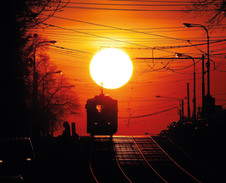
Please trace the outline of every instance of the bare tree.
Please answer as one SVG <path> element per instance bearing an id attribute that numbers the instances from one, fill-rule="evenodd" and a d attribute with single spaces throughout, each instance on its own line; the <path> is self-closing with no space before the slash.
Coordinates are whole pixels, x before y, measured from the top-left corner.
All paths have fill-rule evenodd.
<path id="1" fill-rule="evenodd" d="M 2 58 L 4 58 L 4 64 L 0 79 L 1 87 L 0 93 L 1 95 L 1 103 L 3 107 L 2 111 L 2 118 L 7 119 L 7 123 L 1 122 L 0 135 L 5 136 L 13 135 L 17 136 L 24 135 L 29 135 L 29 124 L 32 118 L 31 108 L 29 104 L 30 100 L 32 83 L 31 76 L 33 60 L 31 56 L 30 56 L 33 52 L 36 39 L 28 33 L 31 29 L 35 30 L 43 22 L 54 15 L 57 12 L 61 11 L 69 2 L 69 0 L 61 1 L 63 0 L 8 0 L 3 2 L 3 6 L 6 10 L 3 17 L 4 25 L 2 29 L 4 35 L 2 53 L 3 53 Z"/>
<path id="2" fill-rule="evenodd" d="M 39 118 L 38 121 L 40 130 L 42 135 L 45 136 L 49 134 L 53 134 L 53 132 L 58 126 L 62 126 L 63 121 L 65 121 L 68 115 L 72 113 L 77 113 L 79 108 L 79 104 L 77 96 L 73 90 L 74 86 L 69 83 L 62 73 L 62 71 L 57 68 L 54 63 L 50 61 L 50 57 L 48 55 L 46 51 L 50 45 L 48 43 L 48 40 L 40 35 L 35 35 L 29 35 L 29 40 L 23 49 L 24 57 L 23 61 L 26 63 L 26 73 L 24 76 L 25 83 L 27 88 L 27 104 L 31 109 L 33 104 L 32 105 L 33 83 L 33 70 L 34 58 L 36 59 L 35 61 L 37 76 L 37 84 L 38 114 Z M 39 44 L 46 42 L 47 44 Z M 33 50 L 36 49 L 36 51 Z"/>
<path id="3" fill-rule="evenodd" d="M 17 15 L 17 21 L 22 25 L 21 29 L 22 28 L 26 29 L 33 28 L 41 23 L 42 23 L 53 16 L 56 12 L 62 11 L 62 9 L 71 1 L 69 0 L 64 1 L 60 0 L 24 0 L 19 2 L 22 2 L 20 3 L 23 8 Z"/>
<path id="4" fill-rule="evenodd" d="M 216 26 L 216 25 L 220 25 L 223 21 L 226 15 L 226 1 L 224 0 L 190 0 L 190 4 L 192 5 L 187 6 L 187 11 L 185 11 L 189 13 L 193 13 L 196 15 L 203 15 L 203 14 L 208 17 L 208 23 L 210 28 Z"/>
<path id="5" fill-rule="evenodd" d="M 45 83 L 45 87 L 40 86 L 40 98 L 43 102 L 43 108 L 46 113 L 47 120 L 46 121 L 47 128 L 47 132 L 51 132 L 51 134 L 53 133 L 54 129 L 55 129 L 59 126 L 62 126 L 63 123 L 66 119 L 71 113 L 78 113 L 79 108 L 79 104 L 78 99 L 75 93 L 72 89 L 73 87 L 74 89 L 74 85 L 70 85 L 64 77 L 63 75 L 57 75 L 54 73 L 59 73 L 59 71 L 49 71 L 47 76 L 46 75 L 45 82 L 43 79 L 43 83 Z"/>

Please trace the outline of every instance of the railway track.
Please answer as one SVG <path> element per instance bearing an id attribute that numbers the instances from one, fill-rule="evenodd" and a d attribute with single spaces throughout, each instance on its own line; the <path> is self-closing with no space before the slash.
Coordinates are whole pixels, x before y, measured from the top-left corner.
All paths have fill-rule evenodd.
<path id="1" fill-rule="evenodd" d="M 112 182 L 113 183 L 128 182 L 127 178 L 125 176 L 122 172 L 117 163 L 116 158 L 114 151 L 114 145 L 112 139 L 112 138 L 107 137 L 103 137 L 99 136 L 101 137 L 96 137 L 92 139 L 91 149 L 90 154 L 90 158 L 89 167 L 91 172 L 93 176 L 94 182 L 99 183 L 108 183 Z"/>
<path id="2" fill-rule="evenodd" d="M 136 183 L 141 183 L 145 182 L 154 183 L 159 183 L 166 182 L 151 166 L 146 160 L 142 153 L 141 153 L 139 148 L 136 143 L 132 137 L 114 137 L 113 140 L 115 148 L 115 155 L 118 162 L 118 164 L 121 169 L 128 178 L 129 182 Z"/>
<path id="3" fill-rule="evenodd" d="M 172 182 L 195 183 L 200 183 L 201 181 L 196 178 L 184 169 L 179 165 L 157 144 L 151 136 L 147 136 L 149 137 L 136 137 L 138 138 L 133 137 L 134 140 L 140 150 L 143 154 L 145 158 L 148 162 L 153 168 L 157 172 L 168 182 Z"/>
<path id="4" fill-rule="evenodd" d="M 153 183 L 178 182 L 188 183 L 201 182 L 194 177 L 188 172 L 181 167 L 159 146 L 154 140 L 151 136 L 142 136 L 138 137 L 126 136 L 114 136 L 113 138 L 101 137 L 94 138 L 92 142 L 92 148 L 90 156 L 90 170 L 94 178 L 95 182 L 99 183 L 106 182 L 113 182 L 146 183 L 144 182 Z"/>

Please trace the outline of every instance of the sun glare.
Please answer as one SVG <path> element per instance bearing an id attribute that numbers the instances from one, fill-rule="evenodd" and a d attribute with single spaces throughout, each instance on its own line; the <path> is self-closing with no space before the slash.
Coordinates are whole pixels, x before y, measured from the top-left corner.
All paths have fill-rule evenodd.
<path id="1" fill-rule="evenodd" d="M 103 85 L 104 88 L 110 89 L 114 89 L 118 88 L 122 86 L 128 82 L 132 75 L 133 69 L 133 65 L 129 57 L 126 53 L 119 49 L 111 48 L 106 48 L 97 53 L 92 59 L 91 63 L 90 64 L 90 73 L 92 78 L 99 86 Z"/>

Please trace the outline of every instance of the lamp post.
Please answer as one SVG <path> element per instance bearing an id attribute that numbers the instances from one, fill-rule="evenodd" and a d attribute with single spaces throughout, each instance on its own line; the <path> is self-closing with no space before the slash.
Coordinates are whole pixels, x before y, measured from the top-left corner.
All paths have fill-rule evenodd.
<path id="1" fill-rule="evenodd" d="M 191 59 L 193 62 L 194 67 L 193 76 L 193 118 L 195 121 L 196 117 L 196 64 L 194 58 L 189 55 L 181 54 L 182 53 L 177 53 L 175 54 L 177 58 L 184 56 Z"/>
<path id="2" fill-rule="evenodd" d="M 56 44 L 56 41 L 42 41 L 35 45 L 34 49 L 33 62 L 33 105 L 36 106 L 37 104 L 37 97 L 38 93 L 36 92 L 38 92 L 37 88 L 38 88 L 37 80 L 36 65 L 36 49 L 37 49 L 39 45 L 47 43 Z"/>
<path id="3" fill-rule="evenodd" d="M 42 81 L 42 86 L 43 92 L 42 90 L 43 94 L 42 93 L 43 97 L 42 95 L 43 99 L 43 107 L 44 105 L 44 95 L 45 91 L 44 93 L 45 85 L 44 86 L 45 81 L 44 83 L 46 77 L 49 75 L 56 74 L 60 74 L 64 73 L 60 70 L 52 72 L 47 72 L 40 81 L 40 84 Z"/>
<path id="4" fill-rule="evenodd" d="M 204 26 L 201 24 L 185 23 L 183 23 L 183 26 L 187 27 L 185 28 L 196 27 L 200 27 L 204 29 L 206 33 L 207 37 L 207 61 L 206 65 L 207 69 L 207 96 L 210 96 L 210 66 L 209 51 L 209 36 L 208 29 Z"/>
<path id="5" fill-rule="evenodd" d="M 38 75 L 37 77 L 36 66 L 36 49 L 37 49 L 39 45 L 47 43 L 54 44 L 56 44 L 56 41 L 44 41 L 37 43 L 34 48 L 33 61 L 33 83 L 32 100 L 32 104 L 34 116 L 34 120 L 35 120 L 32 124 L 32 129 L 33 133 L 32 131 L 33 136 L 39 137 L 39 127 L 37 123 L 38 123 L 37 118 L 37 113 L 38 97 L 38 84 L 37 79 Z"/>

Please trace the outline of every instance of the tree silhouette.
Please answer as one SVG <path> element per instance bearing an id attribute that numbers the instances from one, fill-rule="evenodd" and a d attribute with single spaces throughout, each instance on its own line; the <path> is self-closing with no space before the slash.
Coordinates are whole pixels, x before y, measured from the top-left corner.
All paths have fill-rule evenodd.
<path id="1" fill-rule="evenodd" d="M 204 14 L 208 17 L 208 21 L 209 27 L 213 27 L 222 23 L 225 17 L 226 9 L 226 1 L 224 0 L 192 0 L 190 1 L 191 5 L 187 6 L 187 10 L 190 10 L 185 12 L 193 13 L 197 15 L 201 15 Z"/>
<path id="2" fill-rule="evenodd" d="M 44 38 L 40 35 L 34 34 L 36 35 L 29 35 L 30 39 L 26 45 L 23 50 L 24 54 L 24 61 L 27 61 L 26 70 L 26 75 L 25 84 L 28 91 L 27 104 L 31 110 L 33 106 L 32 100 L 33 88 L 33 75 L 33 71 L 34 57 L 35 59 L 37 83 L 37 114 L 34 115 L 33 118 L 39 118 L 37 119 L 32 119 L 32 121 L 36 121 L 38 123 L 38 127 L 43 137 L 53 133 L 54 129 L 58 126 L 62 126 L 62 122 L 65 121 L 68 114 L 77 112 L 79 108 L 78 100 L 76 95 L 71 88 L 75 87 L 66 81 L 68 80 L 62 75 L 62 71 L 57 69 L 53 62 L 51 62 L 46 50 L 48 50 L 48 40 Z"/>
<path id="3" fill-rule="evenodd" d="M 28 80 L 30 75 L 32 59 L 25 54 L 30 54 L 33 48 L 33 45 L 30 40 L 32 36 L 28 33 L 30 29 L 34 29 L 47 19 L 54 15 L 54 12 L 61 11 L 63 7 L 67 5 L 68 1 L 61 2 L 61 0 L 8 0 L 3 2 L 3 6 L 6 10 L 4 13 L 2 30 L 3 40 L 2 56 L 3 60 L 0 80 L 1 89 L 0 92 L 1 114 L 2 120 L 0 124 L 0 136 L 22 136 L 29 135 L 29 125 L 32 118 L 31 112 L 31 108 L 29 107 L 30 87 L 28 84 Z M 29 58 L 28 61 L 24 58 Z"/>

